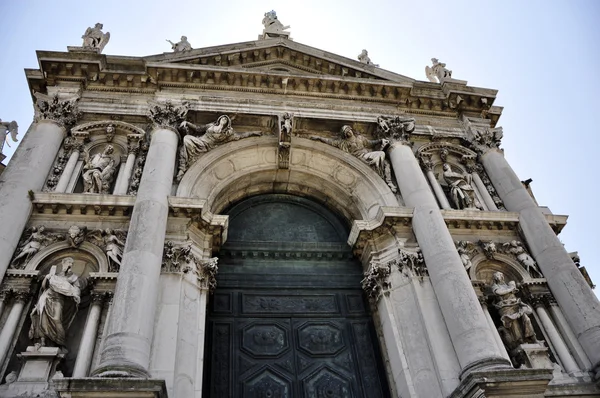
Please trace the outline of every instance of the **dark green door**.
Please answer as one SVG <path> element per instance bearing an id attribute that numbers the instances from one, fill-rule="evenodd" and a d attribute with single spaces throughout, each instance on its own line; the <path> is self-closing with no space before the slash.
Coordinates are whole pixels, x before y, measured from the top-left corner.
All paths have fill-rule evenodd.
<path id="1" fill-rule="evenodd" d="M 363 397 L 376 398 L 389 396 L 374 328 L 360 285 L 362 277 L 360 264 L 353 259 L 346 243 L 347 227 L 323 207 L 303 199 L 281 195 L 269 195 L 252 198 L 230 209 L 229 239 L 220 254 L 218 286 L 209 303 L 207 330 L 205 388 L 204 395 L 208 397 L 287 398 L 292 397 L 337 398 Z"/>

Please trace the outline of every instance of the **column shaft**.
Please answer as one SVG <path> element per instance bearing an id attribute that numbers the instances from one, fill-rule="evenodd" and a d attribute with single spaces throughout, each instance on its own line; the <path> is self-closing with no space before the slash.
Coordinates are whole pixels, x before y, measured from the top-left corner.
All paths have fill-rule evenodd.
<path id="1" fill-rule="evenodd" d="M 99 366 L 93 373 L 101 376 L 122 375 L 141 377 L 149 377 L 148 370 L 158 295 L 158 289 L 168 212 L 168 197 L 171 191 L 174 172 L 178 140 L 178 134 L 173 130 L 161 127 L 154 130 L 141 181 L 133 211 L 119 274 L 117 281 L 108 332 L 102 351 Z"/>
<path id="2" fill-rule="evenodd" d="M 473 181 L 477 187 L 485 204 L 490 211 L 499 211 L 494 201 L 477 172 L 473 172 L 471 173 Z"/>
<path id="3" fill-rule="evenodd" d="M 76 359 L 72 377 L 77 378 L 82 378 L 87 376 L 89 371 L 95 346 L 98 326 L 102 308 L 102 300 L 93 300 L 89 311 L 80 345 L 79 352 Z"/>
<path id="4" fill-rule="evenodd" d="M 396 142 L 389 152 L 390 158 L 402 196 L 407 206 L 414 207 L 412 226 L 423 255 L 441 310 L 462 369 L 461 378 L 470 371 L 501 364 L 508 365 L 508 361 L 503 357 L 489 328 L 486 319 L 470 281 L 433 195 L 410 147 Z"/>
<path id="5" fill-rule="evenodd" d="M 28 191 L 35 192 L 41 190 L 54 161 L 66 132 L 65 128 L 52 121 L 43 120 L 32 124 L 5 170 L 0 176 L 0 236 L 0 281 L 2 281 L 23 230 L 27 222 L 32 206 Z"/>
<path id="6" fill-rule="evenodd" d="M 541 322 L 559 358 L 565 369 L 569 374 L 576 373 L 580 371 L 558 331 L 550 318 L 544 306 L 540 304 L 541 305 L 536 306 L 536 311 Z"/>
<path id="7" fill-rule="evenodd" d="M 508 211 L 519 212 L 520 226 L 533 256 L 536 260 L 557 302 L 562 309 L 573 331 L 590 359 L 593 366 L 597 371 L 600 366 L 600 303 L 571 259 L 563 245 L 549 225 L 544 215 L 535 203 L 499 150 L 492 149 L 481 155 L 481 160 L 490 179 Z"/>
<path id="8" fill-rule="evenodd" d="M 14 302 L 4 325 L 0 334 L 0 364 L 4 363 L 8 354 L 9 349 L 18 325 L 24 306 L 24 300 L 16 298 Z"/>
<path id="9" fill-rule="evenodd" d="M 490 329 L 491 330 L 497 345 L 504 358 L 510 361 L 510 357 L 502 340 L 499 334 L 486 304 L 482 304 L 482 308 Z"/>
<path id="10" fill-rule="evenodd" d="M 451 209 L 451 207 L 445 194 L 443 191 L 432 170 L 427 170 L 426 174 L 432 187 L 435 194 L 439 202 L 441 207 L 446 210 Z"/>
<path id="11" fill-rule="evenodd" d="M 581 370 L 591 370 L 591 364 L 588 358 L 565 318 L 560 308 L 555 303 L 550 305 L 550 311 L 560 332 L 570 349 L 572 353 L 576 354 L 578 363 Z"/>
<path id="12" fill-rule="evenodd" d="M 78 150 L 74 149 L 70 155 L 66 165 L 65 166 L 60 178 L 56 186 L 54 191 L 62 193 L 65 192 L 71 179 L 72 175 L 77 164 L 78 159 L 80 154 Z"/>
<path id="13" fill-rule="evenodd" d="M 130 180 L 133 170 L 135 162 L 136 157 L 135 153 L 131 152 L 128 155 L 126 163 L 123 170 L 122 174 L 118 180 L 113 193 L 115 195 L 126 195 Z"/>

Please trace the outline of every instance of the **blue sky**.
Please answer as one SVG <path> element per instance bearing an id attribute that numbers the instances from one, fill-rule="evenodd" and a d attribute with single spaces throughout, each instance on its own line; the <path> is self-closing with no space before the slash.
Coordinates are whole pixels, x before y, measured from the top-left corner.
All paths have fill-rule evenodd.
<path id="1" fill-rule="evenodd" d="M 469 81 L 469 85 L 500 90 L 495 105 L 506 107 L 498 124 L 504 128 L 503 149 L 508 160 L 522 180 L 533 178 L 532 187 L 539 203 L 548 207 L 556 214 L 569 214 L 568 224 L 560 236 L 568 251 L 578 251 L 593 280 L 600 285 L 600 254 L 597 163 L 599 144 L 596 112 L 600 112 L 600 82 L 596 67 L 600 67 L 600 2 L 596 1 L 431 1 L 320 1 L 306 0 L 301 2 L 273 1 L 190 2 L 138 1 L 0 1 L 0 11 L 4 21 L 0 26 L 0 119 L 17 119 L 22 135 L 32 121 L 33 109 L 23 70 L 37 67 L 36 50 L 66 51 L 67 45 L 81 45 L 81 36 L 87 27 L 100 21 L 112 37 L 103 53 L 141 56 L 171 51 L 166 39 L 176 41 L 185 34 L 194 48 L 254 40 L 262 30 L 261 22 L 264 12 L 274 9 L 282 22 L 290 27 L 295 41 L 354 59 L 364 47 L 373 61 L 385 69 L 425 81 L 424 68 L 434 56 L 446 63 L 455 78 Z"/>

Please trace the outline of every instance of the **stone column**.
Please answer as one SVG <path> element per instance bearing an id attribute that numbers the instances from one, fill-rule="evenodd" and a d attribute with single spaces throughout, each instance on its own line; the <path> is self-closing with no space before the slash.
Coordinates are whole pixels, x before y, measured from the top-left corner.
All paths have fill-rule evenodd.
<path id="1" fill-rule="evenodd" d="M 79 132 L 73 134 L 73 136 L 65 138 L 63 148 L 71 151 L 70 155 L 54 191 L 61 193 L 66 192 L 73 175 L 73 173 L 77 165 L 84 142 L 89 139 L 89 132 Z"/>
<path id="2" fill-rule="evenodd" d="M 531 253 L 537 262 L 545 278 L 554 297 L 562 309 L 573 331 L 589 357 L 596 372 L 600 371 L 600 303 L 550 226 L 544 215 L 524 187 L 506 160 L 499 146 L 499 130 L 486 128 L 480 131 L 470 128 L 472 146 L 480 155 L 480 160 L 496 190 L 508 211 L 518 212 L 520 225 Z M 570 189 L 565 182 L 556 181 L 559 189 Z"/>
<path id="3" fill-rule="evenodd" d="M 571 352 L 576 356 L 576 359 L 581 370 L 591 370 L 591 364 L 585 352 L 567 322 L 560 308 L 554 300 L 550 300 L 549 304 L 549 308 L 553 318 L 563 338 L 569 347 Z"/>
<path id="4" fill-rule="evenodd" d="M 491 332 L 474 290 L 457 251 L 452 238 L 446 226 L 440 210 L 415 157 L 407 139 L 395 141 L 390 147 L 389 154 L 401 194 L 407 206 L 414 207 L 412 226 L 423 255 L 438 301 L 462 370 L 461 379 L 470 372 L 491 366 L 510 365 L 501 353 Z"/>
<path id="5" fill-rule="evenodd" d="M 11 259 L 11 255 L 15 250 L 32 208 L 29 192 L 39 192 L 42 188 L 69 127 L 75 121 L 78 114 L 73 101 L 59 101 L 55 96 L 55 100 L 42 101 L 38 100 L 37 105 L 43 108 L 37 110 L 36 120 L 30 127 L 10 162 L 0 177 L 0 226 L 0 254 L 0 281 L 2 280 Z"/>
<path id="6" fill-rule="evenodd" d="M 168 197 L 171 193 L 179 136 L 176 128 L 185 117 L 187 111 L 186 107 L 177 108 L 167 102 L 166 106 L 156 106 L 151 109 L 150 117 L 156 124 L 151 134 L 151 142 L 132 214 L 121 266 L 117 281 L 107 336 L 104 342 L 99 365 L 94 371 L 94 375 L 109 377 L 114 376 L 149 377 L 148 369 L 158 295 L 158 289 L 168 213 Z"/>
<path id="7" fill-rule="evenodd" d="M 87 377 L 90 368 L 97 336 L 98 325 L 100 318 L 104 297 L 102 294 L 92 293 L 91 299 L 92 300 L 81 340 L 78 354 L 75 363 L 72 378 L 80 378 Z"/>
<path id="8" fill-rule="evenodd" d="M 8 290 L 0 290 L 0 318 L 2 317 L 3 311 L 5 307 L 5 304 L 8 299 L 10 295 L 10 291 Z"/>
<path id="9" fill-rule="evenodd" d="M 481 178 L 477 172 L 474 171 L 471 173 L 473 181 L 477 187 L 485 204 L 490 211 L 497 211 L 499 210 L 484 184 Z"/>
<path id="10" fill-rule="evenodd" d="M 128 142 L 128 154 L 125 166 L 122 174 L 118 180 L 113 193 L 115 195 L 127 195 L 127 190 L 135 164 L 136 157 L 139 151 L 140 143 L 143 137 L 138 134 L 130 134 L 127 136 Z"/>
<path id="11" fill-rule="evenodd" d="M 535 307 L 536 312 L 548 337 L 550 340 L 566 372 L 572 375 L 575 374 L 580 373 L 580 369 L 577 366 L 567 347 L 549 316 L 543 303 L 541 300 L 536 300 Z"/>
<path id="12" fill-rule="evenodd" d="M 15 292 L 12 306 L 5 323 L 0 333 L 0 364 L 4 363 L 8 354 L 12 341 L 20 320 L 25 303 L 30 298 L 30 294 L 27 292 Z"/>
<path id="13" fill-rule="evenodd" d="M 489 312 L 487 304 L 484 300 L 481 303 L 482 308 L 490 329 L 492 333 L 497 345 L 504 358 L 510 361 L 510 357 L 502 340 L 499 334 L 492 318 Z"/>
<path id="14" fill-rule="evenodd" d="M 420 158 L 420 162 L 423 169 L 438 201 L 442 209 L 447 210 L 452 209 L 444 192 L 439 182 L 435 177 L 433 170 L 433 165 L 431 161 L 431 154 L 422 153 Z"/>

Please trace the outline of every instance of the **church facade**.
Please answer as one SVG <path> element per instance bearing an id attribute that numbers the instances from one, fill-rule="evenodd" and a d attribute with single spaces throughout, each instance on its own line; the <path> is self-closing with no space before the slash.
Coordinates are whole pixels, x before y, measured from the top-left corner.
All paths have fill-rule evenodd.
<path id="1" fill-rule="evenodd" d="M 495 397 L 591 397 L 600 395 L 600 307 L 588 277 L 557 238 L 567 219 L 540 206 L 506 161 L 500 148 L 503 131 L 498 124 L 502 108 L 494 104 L 497 90 L 470 86 L 433 58 L 425 82 L 378 68 L 365 51 L 354 60 L 296 43 L 273 12 L 265 14 L 265 29 L 256 41 L 194 49 L 184 35 L 169 53 L 144 57 L 109 56 L 101 53 L 111 36 L 98 24 L 85 32 L 83 45 L 64 52 L 38 51 L 39 69 L 26 69 L 36 116 L 0 180 L 0 396 L 97 397 Z"/>

